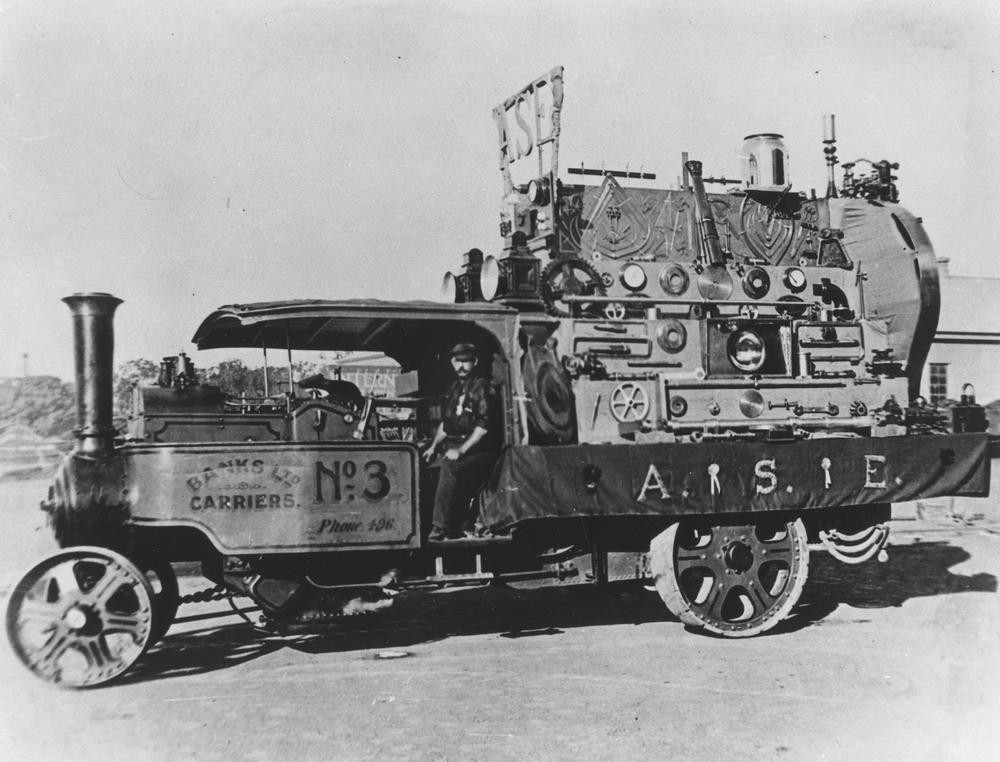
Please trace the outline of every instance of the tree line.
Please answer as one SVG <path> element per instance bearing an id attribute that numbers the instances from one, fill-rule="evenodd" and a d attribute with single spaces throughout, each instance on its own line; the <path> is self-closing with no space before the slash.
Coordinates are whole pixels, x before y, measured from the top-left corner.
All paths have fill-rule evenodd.
<path id="1" fill-rule="evenodd" d="M 0 378 L 0 432 L 14 424 L 24 424 L 43 437 L 71 438 L 76 422 L 75 385 L 53 376 Z M 264 397 L 264 368 L 249 367 L 237 359 L 222 361 L 215 365 L 197 370 L 199 383 L 214 385 L 235 396 Z M 143 358 L 138 358 L 119 363 L 114 372 L 114 409 L 116 418 L 123 418 L 128 413 L 133 385 L 155 383 L 159 374 L 159 363 Z M 322 373 L 332 378 L 339 355 L 332 356 L 331 362 L 292 362 L 292 372 L 296 380 L 315 373 Z M 289 369 L 286 365 L 268 367 L 268 391 L 272 396 L 287 391 Z"/>

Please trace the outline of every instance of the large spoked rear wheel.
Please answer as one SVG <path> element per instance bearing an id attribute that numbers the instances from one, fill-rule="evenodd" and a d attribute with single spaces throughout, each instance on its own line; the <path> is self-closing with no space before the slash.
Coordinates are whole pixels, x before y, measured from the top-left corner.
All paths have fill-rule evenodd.
<path id="1" fill-rule="evenodd" d="M 654 539 L 650 547 L 650 563 L 657 591 L 671 612 L 685 624 L 727 637 L 748 637 L 766 632 L 788 615 L 799 599 L 808 574 L 808 550 L 806 532 L 800 519 L 791 522 L 763 521 L 757 524 L 714 526 L 682 521 L 674 524 Z"/>
<path id="2" fill-rule="evenodd" d="M 104 548 L 84 546 L 62 551 L 49 556 L 26 573 L 13 589 L 7 606 L 6 623 L 8 638 L 19 660 L 41 679 L 65 687 L 86 687 L 106 683 L 128 670 L 149 646 L 154 624 L 153 590 L 145 574 L 124 556 Z"/>

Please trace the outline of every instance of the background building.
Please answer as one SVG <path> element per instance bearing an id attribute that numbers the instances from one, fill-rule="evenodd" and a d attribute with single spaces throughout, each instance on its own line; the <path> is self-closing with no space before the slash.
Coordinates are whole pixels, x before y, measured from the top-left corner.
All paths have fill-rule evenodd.
<path id="1" fill-rule="evenodd" d="M 947 258 L 940 259 L 941 312 L 937 331 L 928 358 L 921 385 L 922 392 L 929 401 L 939 404 L 947 400 L 958 400 L 966 383 L 973 384 L 978 402 L 991 408 L 991 430 L 1000 434 L 1000 279 L 950 275 Z"/>

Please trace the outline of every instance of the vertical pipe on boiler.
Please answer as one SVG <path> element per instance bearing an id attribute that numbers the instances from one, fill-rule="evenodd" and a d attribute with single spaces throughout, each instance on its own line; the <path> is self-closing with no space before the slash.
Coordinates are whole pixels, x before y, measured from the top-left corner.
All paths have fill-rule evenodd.
<path id="1" fill-rule="evenodd" d="M 113 423 L 113 394 L 114 312 L 123 301 L 109 293 L 76 293 L 63 299 L 71 310 L 73 321 L 77 422 L 77 452 L 94 457 L 105 457 L 113 454 L 115 431 Z"/>

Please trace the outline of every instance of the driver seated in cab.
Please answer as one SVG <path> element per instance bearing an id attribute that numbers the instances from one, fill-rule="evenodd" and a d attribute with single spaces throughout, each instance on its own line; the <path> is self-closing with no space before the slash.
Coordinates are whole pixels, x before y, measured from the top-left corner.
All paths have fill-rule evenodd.
<path id="1" fill-rule="evenodd" d="M 439 426 L 423 457 L 429 464 L 439 449 L 443 449 L 439 479 L 435 497 L 432 528 L 428 539 L 434 541 L 463 538 L 472 527 L 476 517 L 470 507 L 475 494 L 490 475 L 499 454 L 499 402 L 489 380 L 476 373 L 479 360 L 476 346 L 468 341 L 454 344 L 451 350 L 451 364 L 457 378 L 449 389 Z"/>

